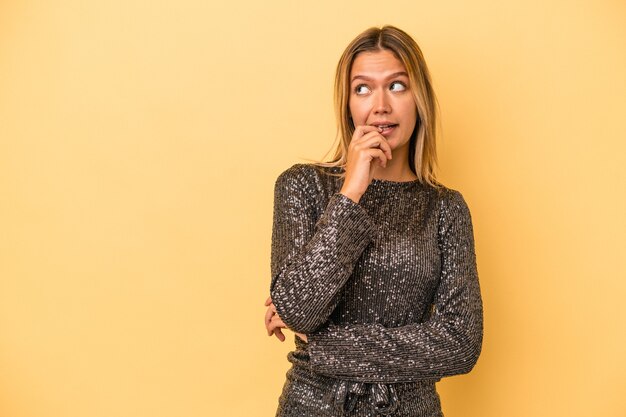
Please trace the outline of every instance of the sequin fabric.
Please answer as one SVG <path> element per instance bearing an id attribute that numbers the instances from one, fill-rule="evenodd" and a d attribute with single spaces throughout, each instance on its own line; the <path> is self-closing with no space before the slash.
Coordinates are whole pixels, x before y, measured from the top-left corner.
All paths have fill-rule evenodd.
<path id="1" fill-rule="evenodd" d="M 470 372 L 481 353 L 483 333 L 483 309 L 476 264 L 471 215 L 460 192 L 445 187 L 438 189 L 416 181 L 400 182 L 374 179 L 358 203 L 339 193 L 344 179 L 329 175 L 341 168 L 324 168 L 309 164 L 296 164 L 280 174 L 275 184 L 272 238 L 270 294 L 279 315 L 291 330 L 307 335 L 308 343 L 295 336 L 295 349 L 286 356 L 291 363 L 278 404 L 276 416 L 443 416 L 435 383 L 443 377 Z"/>

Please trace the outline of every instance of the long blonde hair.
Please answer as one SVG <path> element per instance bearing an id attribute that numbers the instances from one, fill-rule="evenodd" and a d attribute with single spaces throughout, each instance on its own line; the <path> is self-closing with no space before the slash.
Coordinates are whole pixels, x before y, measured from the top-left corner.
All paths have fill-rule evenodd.
<path id="1" fill-rule="evenodd" d="M 315 161 L 316 165 L 327 167 L 340 167 L 345 169 L 348 149 L 355 127 L 349 113 L 348 103 L 350 94 L 350 84 L 349 77 L 353 63 L 358 53 L 385 50 L 389 50 L 402 62 L 407 71 L 413 96 L 416 104 L 418 119 L 409 143 L 409 166 L 420 182 L 437 187 L 441 185 L 436 179 L 437 157 L 436 152 L 437 120 L 437 102 L 426 62 L 418 45 L 407 33 L 393 26 L 387 25 L 380 28 L 372 27 L 358 35 L 348 46 L 343 53 L 337 65 L 334 88 L 334 99 L 337 124 L 337 137 L 331 149 L 327 154 L 334 153 L 329 162 Z"/>

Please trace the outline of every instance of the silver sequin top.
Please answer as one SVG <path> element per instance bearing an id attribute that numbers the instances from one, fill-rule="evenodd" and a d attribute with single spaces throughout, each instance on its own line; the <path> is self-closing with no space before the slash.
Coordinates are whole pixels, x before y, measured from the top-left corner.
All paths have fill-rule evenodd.
<path id="1" fill-rule="evenodd" d="M 374 384 L 382 391 L 392 384 L 425 380 L 436 381 L 443 377 L 470 372 L 481 353 L 483 330 L 482 301 L 477 273 L 471 216 L 465 201 L 459 192 L 445 187 L 438 189 L 416 181 L 400 182 L 374 179 L 358 203 L 339 193 L 344 179 L 327 174 L 331 171 L 337 173 L 340 168 L 324 168 L 309 164 L 294 164 L 276 179 L 272 238 L 270 294 L 279 315 L 291 330 L 308 335 L 308 344 L 296 336 L 296 350 L 289 353 L 288 360 L 296 367 L 340 380 Z"/>

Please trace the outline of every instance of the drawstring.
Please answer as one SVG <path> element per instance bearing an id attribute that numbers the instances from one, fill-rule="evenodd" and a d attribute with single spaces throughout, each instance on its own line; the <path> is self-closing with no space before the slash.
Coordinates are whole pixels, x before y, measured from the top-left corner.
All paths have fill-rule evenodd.
<path id="1" fill-rule="evenodd" d="M 366 383 L 349 381 L 340 380 L 335 383 L 333 390 L 334 394 L 334 403 L 336 408 L 343 413 L 349 413 L 354 409 L 358 396 L 366 394 Z"/>
<path id="2" fill-rule="evenodd" d="M 371 394 L 371 404 L 372 408 L 377 414 L 384 415 L 388 415 L 396 411 L 398 398 L 394 386 L 380 383 L 372 384 L 368 384 L 361 382 L 338 380 L 333 387 L 334 406 L 343 413 L 350 413 L 354 408 L 359 396 L 367 394 L 368 386 Z"/>
<path id="3" fill-rule="evenodd" d="M 396 391 L 393 385 L 389 384 L 373 384 L 370 389 L 371 393 L 372 406 L 375 412 L 382 415 L 388 415 L 396 411 L 398 399 Z"/>

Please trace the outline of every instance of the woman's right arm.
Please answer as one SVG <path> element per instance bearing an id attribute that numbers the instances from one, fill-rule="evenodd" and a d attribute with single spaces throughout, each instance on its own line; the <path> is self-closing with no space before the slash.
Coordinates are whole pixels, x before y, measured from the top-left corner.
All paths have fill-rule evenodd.
<path id="1" fill-rule="evenodd" d="M 301 334 L 314 331 L 327 321 L 338 302 L 342 289 L 350 276 L 356 262 L 373 238 L 374 228 L 368 213 L 364 208 L 344 194 L 336 193 L 331 196 L 323 212 L 318 219 L 316 214 L 317 194 L 314 169 L 307 168 L 305 164 L 296 164 L 281 174 L 275 183 L 271 259 L 271 274 L 270 296 L 278 314 L 288 328 Z"/>

